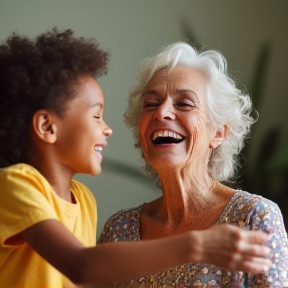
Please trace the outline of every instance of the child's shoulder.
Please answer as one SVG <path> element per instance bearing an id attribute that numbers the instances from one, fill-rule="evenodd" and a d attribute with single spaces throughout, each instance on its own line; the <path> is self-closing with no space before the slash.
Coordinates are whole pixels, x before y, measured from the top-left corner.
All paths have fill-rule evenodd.
<path id="1" fill-rule="evenodd" d="M 14 171 L 31 171 L 35 170 L 38 171 L 34 167 L 28 164 L 24 163 L 18 163 L 16 164 L 15 164 L 1 168 L 1 172 Z"/>
<path id="2" fill-rule="evenodd" d="M 81 199 L 85 198 L 86 200 L 84 201 L 90 201 L 94 203 L 95 201 L 95 197 L 91 191 L 86 185 L 79 181 L 74 179 L 71 180 L 70 188 L 72 193 L 82 202 Z"/>
<path id="3" fill-rule="evenodd" d="M 84 190 L 90 191 L 91 192 L 89 188 L 86 185 L 79 181 L 74 179 L 72 179 L 71 182 L 71 189 Z"/>
<path id="4" fill-rule="evenodd" d="M 6 179 L 10 177 L 12 178 L 15 177 L 29 177 L 44 178 L 38 170 L 32 166 L 24 163 L 18 163 L 0 169 L 0 178 L 3 179 L 3 178 Z"/>

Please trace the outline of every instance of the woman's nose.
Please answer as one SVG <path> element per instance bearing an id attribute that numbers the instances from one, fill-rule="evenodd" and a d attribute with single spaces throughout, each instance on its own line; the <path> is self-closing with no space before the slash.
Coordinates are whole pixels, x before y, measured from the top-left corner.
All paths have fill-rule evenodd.
<path id="1" fill-rule="evenodd" d="M 154 118 L 159 121 L 163 121 L 165 119 L 170 120 L 174 120 L 175 118 L 174 108 L 173 103 L 172 103 L 165 102 L 158 106 L 158 107 L 156 111 L 155 112 Z"/>

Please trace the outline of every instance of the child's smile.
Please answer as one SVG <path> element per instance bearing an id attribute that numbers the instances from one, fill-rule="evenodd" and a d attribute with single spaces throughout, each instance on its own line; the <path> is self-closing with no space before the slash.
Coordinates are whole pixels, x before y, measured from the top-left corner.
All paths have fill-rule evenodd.
<path id="1" fill-rule="evenodd" d="M 101 170 L 102 152 L 104 147 L 107 145 L 106 138 L 112 134 L 112 130 L 107 126 L 103 119 L 104 107 L 104 95 L 98 83 L 91 77 L 89 77 L 80 82 L 80 86 L 74 99 L 69 104 L 64 116 L 57 119 L 58 135 L 55 148 L 56 148 L 62 163 L 65 163 L 65 166 L 70 168 L 73 173 L 85 173 L 93 175 L 97 175 Z"/>

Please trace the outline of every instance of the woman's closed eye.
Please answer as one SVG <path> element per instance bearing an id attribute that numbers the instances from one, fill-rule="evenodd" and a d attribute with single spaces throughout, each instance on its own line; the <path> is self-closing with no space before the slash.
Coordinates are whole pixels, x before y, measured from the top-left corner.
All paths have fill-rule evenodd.
<path id="1" fill-rule="evenodd" d="M 189 109 L 193 108 L 197 106 L 192 102 L 177 102 L 173 105 L 177 108 L 184 110 L 191 110 Z"/>
<path id="2" fill-rule="evenodd" d="M 143 108 L 156 107 L 160 105 L 159 102 L 151 101 L 143 103 Z"/>

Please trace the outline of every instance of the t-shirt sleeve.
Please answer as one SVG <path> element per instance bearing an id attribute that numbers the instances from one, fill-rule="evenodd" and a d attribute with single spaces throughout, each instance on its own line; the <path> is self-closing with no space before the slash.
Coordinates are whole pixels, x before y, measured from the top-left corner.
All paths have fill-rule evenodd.
<path id="1" fill-rule="evenodd" d="M 57 219 L 57 216 L 52 206 L 48 201 L 49 196 L 46 192 L 45 187 L 45 178 L 40 175 L 37 170 L 17 169 L 8 169 L 3 170 L 0 174 L 0 234 L 0 242 L 3 246 L 8 245 L 5 241 L 18 234 L 22 231 L 42 221 L 49 219 Z"/>
<path id="2" fill-rule="evenodd" d="M 248 221 L 251 229 L 256 230 L 262 230 L 270 234 L 270 238 L 267 243 L 267 244 L 271 250 L 271 257 L 272 265 L 270 269 L 267 274 L 263 275 L 254 275 L 249 279 L 261 286 L 258 287 L 288 287 L 288 246 L 287 233 L 285 229 L 282 215 L 278 205 L 271 201 L 261 198 L 264 200 L 260 200 L 255 203 L 254 209 L 251 210 L 248 216 L 249 220 Z"/>

